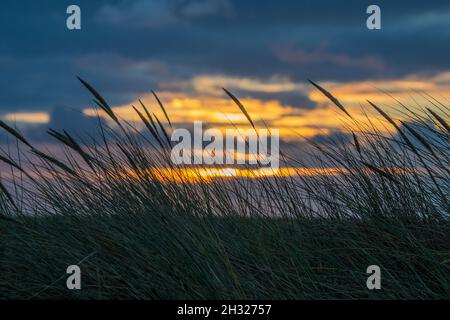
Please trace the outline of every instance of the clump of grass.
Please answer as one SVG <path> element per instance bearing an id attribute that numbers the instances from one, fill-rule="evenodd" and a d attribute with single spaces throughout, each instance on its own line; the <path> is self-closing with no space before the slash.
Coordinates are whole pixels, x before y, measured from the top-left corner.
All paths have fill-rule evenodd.
<path id="1" fill-rule="evenodd" d="M 7 152 L 0 156 L 0 160 L 11 168 L 12 175 L 1 180 L 0 191 L 0 298 L 60 298 L 125 299 L 130 298 L 167 299 L 195 298 L 199 299 L 264 298 L 276 299 L 327 298 L 437 299 L 450 296 L 449 185 L 449 143 L 448 108 L 431 100 L 428 108 L 413 111 L 402 104 L 397 109 L 405 116 L 398 120 L 373 103 L 368 103 L 394 130 L 381 132 L 368 116 L 365 122 L 358 120 L 329 92 L 316 83 L 311 82 L 342 111 L 353 143 L 342 143 L 332 139 L 326 144 L 309 141 L 313 148 L 307 161 L 282 153 L 284 160 L 301 168 L 337 168 L 338 174 L 305 176 L 300 171 L 289 177 L 277 176 L 254 179 L 227 179 L 219 177 L 203 183 L 191 183 L 188 177 L 171 170 L 172 179 L 161 179 L 161 168 L 174 168 L 170 160 L 171 145 L 166 125 L 140 101 L 140 109 L 133 107 L 147 131 L 141 131 L 120 119 L 106 101 L 89 83 L 79 79 L 92 94 L 98 107 L 110 117 L 114 125 L 109 126 L 99 121 L 99 136 L 84 142 L 79 141 L 69 133 L 49 130 L 49 134 L 63 146 L 59 156 L 36 148 L 17 130 L 0 121 L 0 126 L 20 143 L 17 159 Z M 68 290 L 65 285 L 66 267 L 76 263 L 82 268 L 82 291 Z M 382 269 L 382 291 L 366 289 L 366 268 L 374 263 Z M 255 128 L 255 124 L 237 97 L 225 90 Z M 161 100 L 153 94 L 170 128 L 172 124 Z"/>

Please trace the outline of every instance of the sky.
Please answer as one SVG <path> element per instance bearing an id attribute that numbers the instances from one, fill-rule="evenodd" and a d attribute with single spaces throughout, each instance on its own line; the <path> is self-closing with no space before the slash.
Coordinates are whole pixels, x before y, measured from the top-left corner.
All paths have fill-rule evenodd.
<path id="1" fill-rule="evenodd" d="M 306 80 L 311 79 L 327 88 L 351 109 L 359 110 L 367 98 L 382 105 L 392 103 L 384 92 L 390 93 L 400 99 L 409 99 L 413 90 L 422 90 L 441 99 L 447 99 L 450 87 L 450 1 L 339 1 L 325 0 L 305 1 L 223 0 L 125 0 L 97 1 L 77 0 L 42 1 L 7 0 L 0 3 L 0 119 L 12 123 L 34 138 L 46 140 L 45 129 L 49 127 L 57 129 L 64 128 L 71 132 L 85 131 L 96 125 L 91 97 L 75 77 L 79 76 L 97 88 L 122 118 L 131 121 L 139 119 L 129 106 L 140 99 L 156 110 L 156 104 L 150 92 L 155 89 L 165 105 L 173 122 L 182 126 L 201 119 L 218 127 L 247 121 L 220 88 L 225 87 L 239 97 L 253 118 L 280 129 L 281 138 L 287 141 L 296 139 L 297 133 L 317 139 L 338 132 L 341 125 L 336 116 L 337 110 Z M 66 26 L 66 8 L 73 3 L 81 8 L 81 30 L 68 30 Z M 373 3 L 381 8 L 381 30 L 369 30 L 366 26 L 366 8 Z"/>

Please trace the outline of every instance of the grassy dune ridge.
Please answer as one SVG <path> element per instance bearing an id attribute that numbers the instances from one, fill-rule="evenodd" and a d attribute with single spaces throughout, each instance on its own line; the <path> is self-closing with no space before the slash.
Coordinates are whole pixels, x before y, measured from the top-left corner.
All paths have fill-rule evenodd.
<path id="1" fill-rule="evenodd" d="M 260 177 L 256 179 L 230 179 L 216 177 L 213 182 L 191 183 L 185 176 L 164 180 L 158 179 L 157 167 L 171 167 L 169 132 L 172 125 L 161 101 L 155 96 L 165 120 L 159 118 L 143 104 L 134 107 L 147 131 L 142 132 L 117 117 L 106 101 L 92 86 L 80 79 L 84 86 L 91 92 L 100 111 L 106 113 L 114 124 L 110 126 L 99 121 L 100 136 L 83 143 L 68 133 L 49 130 L 49 134 L 61 143 L 65 157 L 57 157 L 36 148 L 17 130 L 2 122 L 0 126 L 18 142 L 17 154 L 2 152 L 0 160 L 12 168 L 12 178 L 2 178 L 0 188 L 0 298 L 11 298 L 145 298 L 149 299 L 216 298 L 220 299 L 243 298 L 369 298 L 434 299 L 450 297 L 450 225 L 449 216 L 450 128 L 448 124 L 449 107 L 429 97 L 429 105 L 420 110 L 398 103 L 398 109 L 404 117 L 396 120 L 378 106 L 368 101 L 367 107 L 383 117 L 383 125 L 391 129 L 389 134 L 380 131 L 374 123 L 357 121 L 339 100 L 319 85 L 312 83 L 340 109 L 347 128 L 360 128 L 351 132 L 351 144 L 332 139 L 325 144 L 309 141 L 315 151 L 309 154 L 308 161 L 282 154 L 283 160 L 300 168 L 335 169 L 339 174 L 306 176 L 302 175 Z M 78 264 L 82 271 L 82 290 L 68 290 L 65 285 L 67 265 Z M 382 274 L 382 290 L 367 290 L 366 267 L 379 264 Z M 226 91 L 254 127 L 251 116 L 235 96 Z"/>

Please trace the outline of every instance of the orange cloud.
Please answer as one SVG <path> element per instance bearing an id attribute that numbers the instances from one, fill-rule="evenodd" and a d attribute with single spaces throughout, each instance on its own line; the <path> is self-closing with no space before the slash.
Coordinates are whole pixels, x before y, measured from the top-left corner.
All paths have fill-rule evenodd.
<path id="1" fill-rule="evenodd" d="M 6 121 L 14 122 L 18 122 L 34 124 L 47 124 L 50 120 L 50 116 L 48 113 L 44 112 L 18 112 L 16 113 L 9 113 L 2 116 L 2 119 Z"/>
<path id="2" fill-rule="evenodd" d="M 222 92 L 221 87 L 228 87 L 233 84 L 251 92 L 286 92 L 299 91 L 318 105 L 313 109 L 299 109 L 282 103 L 276 99 L 265 101 L 247 96 L 239 98 L 254 121 L 260 126 L 279 129 L 281 138 L 287 140 L 294 140 L 299 139 L 299 134 L 307 137 L 343 129 L 345 125 L 353 130 L 357 130 L 356 126 L 350 124 L 340 110 L 320 92 L 311 86 L 299 83 L 295 83 L 283 77 L 274 78 L 264 81 L 255 79 L 239 78 L 213 75 L 209 76 L 204 75 L 191 79 L 190 86 L 195 89 L 195 94 L 188 94 L 180 91 L 172 90 L 161 91 L 159 95 L 171 119 L 174 124 L 187 124 L 199 121 L 223 131 L 227 128 L 235 126 L 245 129 L 248 125 L 248 121 L 233 101 Z M 367 105 L 366 98 L 379 105 L 395 116 L 401 116 L 395 110 L 388 107 L 397 104 L 389 94 L 415 108 L 417 104 L 432 107 L 417 91 L 422 91 L 437 98 L 441 98 L 450 92 L 450 71 L 438 74 L 432 77 L 409 76 L 402 79 L 350 82 L 352 83 L 325 82 L 321 84 L 343 103 L 357 121 L 367 123 L 368 119 L 374 122 L 381 132 L 388 132 L 387 127 L 383 125 L 383 118 Z M 140 106 L 138 101 L 134 101 L 128 104 L 113 107 L 115 114 L 126 120 L 139 122 L 139 118 L 130 105 Z M 140 98 L 151 110 L 157 114 L 160 120 L 165 119 L 151 94 L 144 94 Z M 91 109 L 85 109 L 85 114 L 94 115 L 95 111 Z M 200 94 L 202 87 L 205 92 Z"/>

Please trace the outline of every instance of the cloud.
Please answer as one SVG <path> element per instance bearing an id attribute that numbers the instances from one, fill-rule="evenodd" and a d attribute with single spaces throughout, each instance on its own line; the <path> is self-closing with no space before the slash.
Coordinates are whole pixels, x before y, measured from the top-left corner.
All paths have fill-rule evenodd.
<path id="1" fill-rule="evenodd" d="M 44 112 L 17 112 L 15 113 L 10 113 L 6 114 L 1 117 L 3 121 L 9 122 L 27 124 L 45 124 L 49 122 L 50 120 L 50 116 L 48 113 Z"/>
<path id="2" fill-rule="evenodd" d="M 380 58 L 373 56 L 351 57 L 344 53 L 333 53 L 325 51 L 325 49 L 319 48 L 313 51 L 307 51 L 302 49 L 282 48 L 276 48 L 275 53 L 281 61 L 296 65 L 297 64 L 301 65 L 314 64 L 332 64 L 344 68 L 356 68 L 371 69 L 375 71 L 382 71 L 385 69 L 385 65 Z"/>
<path id="3" fill-rule="evenodd" d="M 230 16 L 233 12 L 233 8 L 231 2 L 227 0 L 192 0 L 190 1 L 179 1 L 180 6 L 178 10 L 181 16 L 190 18 L 194 18 L 212 16 Z"/>
<path id="4" fill-rule="evenodd" d="M 259 100 L 266 101 L 278 101 L 281 105 L 287 106 L 298 109 L 311 109 L 315 108 L 319 105 L 308 98 L 306 90 L 297 90 L 282 92 L 274 92 L 276 93 L 266 92 L 248 91 L 246 90 L 238 89 L 234 92 L 238 95 L 244 97 L 251 97 Z"/>
<path id="5" fill-rule="evenodd" d="M 90 117 L 86 116 L 81 112 L 77 110 L 73 110 L 66 108 L 58 107 L 54 108 L 50 115 L 51 119 L 48 125 L 48 127 L 58 131 L 65 130 L 74 134 L 81 134 L 86 133 L 91 134 L 98 129 L 99 125 L 99 119 L 94 117 Z"/>
<path id="6" fill-rule="evenodd" d="M 148 27 L 163 26 L 175 23 L 177 19 L 170 6 L 168 1 L 160 0 L 147 1 L 143 0 L 137 1 L 122 1 L 118 4 L 106 4 L 100 8 L 97 17 L 97 21 L 104 23 L 127 26 L 143 26 Z"/>
<path id="7" fill-rule="evenodd" d="M 325 102 L 315 94 L 311 96 L 305 83 L 308 78 L 328 85 L 339 93 L 344 92 L 346 102 L 364 101 L 365 92 L 382 99 L 371 90 L 373 84 L 399 92 L 408 86 L 429 90 L 434 94 L 444 94 L 449 88 L 445 72 L 450 70 L 450 60 L 447 53 L 450 48 L 449 1 L 411 1 L 406 5 L 391 1 L 380 1 L 383 28 L 381 32 L 368 31 L 365 25 L 365 3 L 358 1 L 339 2 L 328 0 L 310 2 L 306 5 L 300 1 L 239 1 L 159 0 L 149 1 L 135 0 L 96 1 L 78 0 L 82 13 L 82 30 L 75 32 L 65 29 L 65 2 L 45 1 L 36 2 L 6 1 L 8 9 L 0 12 L 0 21 L 6 25 L 13 25 L 15 32 L 11 33 L 6 28 L 0 29 L 2 44 L 0 48 L 1 86 L 0 114 L 19 112 L 50 112 L 53 105 L 62 105 L 81 110 L 90 106 L 91 97 L 77 81 L 74 75 L 79 75 L 92 84 L 114 105 L 124 105 L 153 89 L 180 96 L 182 92 L 190 98 L 196 93 L 201 100 L 204 95 L 220 97 L 222 85 L 243 97 L 256 99 L 265 102 L 276 100 L 280 105 L 311 110 Z"/>
<path id="8" fill-rule="evenodd" d="M 251 92 L 280 93 L 300 90 L 304 90 L 305 85 L 300 83 L 295 83 L 291 81 L 286 77 L 275 76 L 265 80 L 255 78 L 235 77 L 224 75 L 198 75 L 189 80 L 187 83 L 184 83 L 184 88 L 189 87 L 196 93 L 208 94 L 214 96 L 219 96 L 224 94 L 222 88 L 226 88 L 231 90 L 236 89 Z"/>
<path id="9" fill-rule="evenodd" d="M 424 93 L 438 99 L 444 100 L 450 90 L 450 71 L 443 71 L 443 72 L 429 75 L 421 74 L 412 74 L 407 76 L 394 79 L 385 79 L 361 81 L 341 82 L 336 81 L 326 82 L 322 82 L 321 85 L 331 92 L 345 105 L 356 110 L 360 108 L 360 103 L 364 102 L 368 99 L 375 103 L 386 104 L 395 104 L 394 100 L 390 95 L 399 100 L 408 101 L 415 105 L 420 104 L 427 105 L 430 103 L 419 93 Z M 311 90 L 308 96 L 311 100 L 317 103 L 325 103 L 330 104 L 329 100 L 317 90 Z"/>
<path id="10" fill-rule="evenodd" d="M 61 132 L 64 130 L 75 137 L 93 138 L 97 137 L 98 139 L 100 133 L 99 124 L 100 122 L 105 124 L 104 119 L 93 117 L 89 117 L 77 110 L 66 108 L 60 106 L 52 109 L 47 115 L 47 122 L 38 122 L 30 123 L 10 122 L 13 124 L 17 124 L 27 138 L 31 141 L 39 143 L 43 143 L 54 142 L 55 140 L 47 134 L 47 129 L 52 129 Z"/>
<path id="11" fill-rule="evenodd" d="M 201 18 L 210 17 L 226 17 L 231 15 L 233 11 L 231 3 L 227 0 L 154 0 L 150 1 L 146 0 L 138 0 L 136 1 L 124 0 L 116 4 L 106 4 L 102 6 L 98 12 L 96 19 L 99 22 L 117 25 L 124 25 L 138 27 L 164 27 L 182 23 L 184 21 L 190 21 Z"/>

